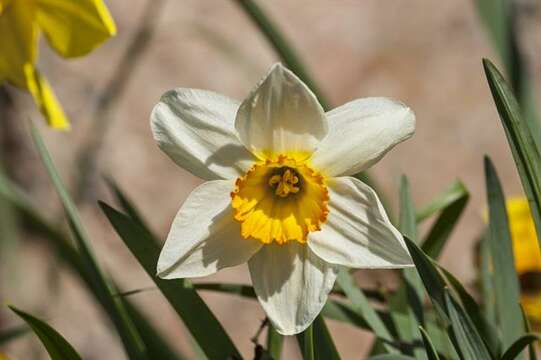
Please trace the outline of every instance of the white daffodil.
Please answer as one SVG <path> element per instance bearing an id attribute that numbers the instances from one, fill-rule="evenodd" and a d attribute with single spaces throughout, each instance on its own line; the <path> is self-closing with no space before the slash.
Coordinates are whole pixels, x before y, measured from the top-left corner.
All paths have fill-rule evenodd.
<path id="1" fill-rule="evenodd" d="M 242 103 L 215 93 L 192 89 L 175 89 L 164 94 L 151 114 L 151 125 L 154 136 L 160 147 L 176 163 L 193 174 L 208 181 L 193 190 L 176 215 L 157 265 L 158 276 L 166 279 L 208 276 L 221 269 L 247 262 L 255 291 L 260 302 L 277 331 L 285 335 L 295 334 L 304 330 L 320 312 L 333 286 L 339 266 L 358 268 L 400 268 L 413 265 L 401 235 L 390 222 L 375 192 L 367 185 L 351 176 L 370 167 L 394 146 L 410 137 L 415 129 L 415 117 L 412 111 L 401 103 L 385 98 L 358 99 L 325 113 L 314 95 L 302 81 L 280 64 L 276 64 Z"/>

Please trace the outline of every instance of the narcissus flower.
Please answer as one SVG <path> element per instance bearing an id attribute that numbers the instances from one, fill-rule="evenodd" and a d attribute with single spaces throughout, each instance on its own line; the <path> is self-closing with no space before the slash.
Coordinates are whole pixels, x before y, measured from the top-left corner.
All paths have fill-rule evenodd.
<path id="1" fill-rule="evenodd" d="M 116 33 L 115 24 L 102 0 L 0 0 L 0 84 L 6 81 L 19 88 L 29 91 L 50 125 L 56 128 L 67 128 L 69 124 L 58 101 L 46 79 L 39 73 L 35 66 L 38 55 L 38 41 L 40 33 L 44 34 L 50 46 L 62 57 L 69 58 L 85 55 L 104 41 Z"/>
<path id="2" fill-rule="evenodd" d="M 157 264 L 157 275 L 166 279 L 207 276 L 223 268 L 247 262 L 256 294 L 273 325 L 280 333 L 288 335 L 301 332 L 310 324 L 321 310 L 334 283 L 339 265 L 357 268 L 400 268 L 413 265 L 401 235 L 390 222 L 375 192 L 368 186 L 352 176 L 376 163 L 390 149 L 413 134 L 415 125 L 414 113 L 401 103 L 385 98 L 358 99 L 325 113 L 312 92 L 291 72 L 277 63 L 242 103 L 211 92 L 191 89 L 178 89 L 167 92 L 153 110 L 150 120 L 153 134 L 160 147 L 180 166 L 207 181 L 195 189 L 184 203 L 175 218 Z"/>

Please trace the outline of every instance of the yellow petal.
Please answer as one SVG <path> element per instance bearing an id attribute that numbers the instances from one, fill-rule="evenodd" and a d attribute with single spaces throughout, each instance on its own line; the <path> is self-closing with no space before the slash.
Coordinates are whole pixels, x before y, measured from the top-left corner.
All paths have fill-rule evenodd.
<path id="1" fill-rule="evenodd" d="M 21 88 L 26 88 L 24 68 L 25 65 L 34 63 L 37 56 L 37 43 L 38 29 L 35 21 L 35 8 L 32 1 L 7 1 L 3 0 L 0 13 L 0 83 L 6 80 L 10 81 L 14 85 Z"/>
<path id="2" fill-rule="evenodd" d="M 48 124 L 53 128 L 61 130 L 69 130 L 69 123 L 61 106 L 47 80 L 32 66 L 28 64 L 25 68 L 26 79 L 27 81 L 27 86 L 41 112 L 44 116 Z"/>
<path id="3" fill-rule="evenodd" d="M 541 271 L 541 253 L 539 248 L 535 226 L 529 208 L 528 199 L 521 197 L 515 197 L 510 199 L 506 202 L 509 218 L 510 230 L 512 238 L 516 269 L 519 274 L 530 271 Z"/>
<path id="4" fill-rule="evenodd" d="M 116 26 L 105 4 L 100 0 L 37 0 L 37 20 L 41 29 L 43 30 L 51 46 L 63 57 L 75 57 L 85 55 L 110 37 L 116 34 Z"/>

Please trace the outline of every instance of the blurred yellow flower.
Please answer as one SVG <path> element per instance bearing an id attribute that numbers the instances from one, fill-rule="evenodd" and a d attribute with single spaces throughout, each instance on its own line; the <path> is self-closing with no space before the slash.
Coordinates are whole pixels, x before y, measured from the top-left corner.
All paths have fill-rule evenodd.
<path id="1" fill-rule="evenodd" d="M 44 34 L 50 46 L 62 57 L 69 58 L 85 55 L 117 32 L 113 19 L 102 0 L 0 0 L 0 84 L 6 81 L 15 86 L 30 92 L 51 127 L 62 129 L 70 126 L 48 82 L 38 71 L 35 66 L 38 55 L 38 41 L 40 34 Z"/>
<path id="2" fill-rule="evenodd" d="M 541 277 L 541 253 L 538 243 L 535 226 L 530 211 L 527 198 L 522 197 L 513 197 L 506 202 L 508 214 L 511 234 L 515 259 L 515 266 L 521 281 L 521 303 L 533 326 L 537 328 L 541 327 L 541 285 L 539 280 Z"/>

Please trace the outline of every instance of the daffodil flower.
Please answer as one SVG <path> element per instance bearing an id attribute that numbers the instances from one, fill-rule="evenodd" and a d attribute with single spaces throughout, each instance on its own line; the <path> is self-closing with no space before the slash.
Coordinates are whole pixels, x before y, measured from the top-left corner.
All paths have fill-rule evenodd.
<path id="1" fill-rule="evenodd" d="M 304 330 L 320 312 L 334 284 L 339 266 L 358 268 L 399 268 L 411 266 L 412 262 L 401 235 L 390 222 L 376 194 L 369 186 L 351 176 L 368 168 L 382 158 L 387 151 L 413 134 L 415 125 L 414 113 L 401 103 L 385 98 L 358 99 L 325 113 L 314 95 L 302 81 L 278 63 L 242 103 L 208 91 L 189 89 L 176 89 L 165 93 L 152 112 L 151 125 L 154 136 L 160 147 L 176 163 L 193 174 L 208 181 L 193 190 L 176 215 L 157 264 L 157 275 L 165 279 L 199 277 L 209 275 L 221 269 L 247 262 L 255 291 L 260 302 L 277 331 L 287 336 Z"/>
<path id="2" fill-rule="evenodd" d="M 29 91 L 50 125 L 55 128 L 67 128 L 69 124 L 60 105 L 47 81 L 38 71 L 35 66 L 38 55 L 38 41 L 40 33 L 44 34 L 50 46 L 62 57 L 69 58 L 85 55 L 104 41 L 116 33 L 116 28 L 113 20 L 102 0 L 0 0 L 0 84 L 6 81 L 19 88 Z"/>
<path id="3" fill-rule="evenodd" d="M 509 218 L 509 223 L 515 260 L 515 268 L 521 283 L 521 303 L 532 326 L 536 330 L 541 330 L 541 252 L 539 248 L 535 226 L 529 207 L 528 199 L 524 197 L 512 197 L 506 201 L 506 205 Z"/>

